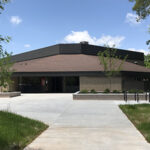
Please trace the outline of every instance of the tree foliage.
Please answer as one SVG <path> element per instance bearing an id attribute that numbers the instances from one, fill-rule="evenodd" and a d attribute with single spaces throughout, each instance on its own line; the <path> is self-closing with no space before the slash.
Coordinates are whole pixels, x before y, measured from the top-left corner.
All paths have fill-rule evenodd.
<path id="1" fill-rule="evenodd" d="M 3 9 L 4 11 L 4 5 L 9 2 L 11 1 L 9 0 L 0 0 L 0 14 Z"/>
<path id="2" fill-rule="evenodd" d="M 137 21 L 141 20 L 142 19 L 146 19 L 146 16 L 147 18 L 150 14 L 150 0 L 130 0 L 128 1 L 134 2 L 135 2 L 135 3 L 132 9 L 134 10 L 132 11 L 135 11 L 138 16 Z M 148 46 L 150 44 L 150 40 L 149 39 L 146 43 Z M 150 33 L 150 29 L 149 27 L 149 31 Z"/>
<path id="3" fill-rule="evenodd" d="M 2 45 L 2 43 L 10 43 L 8 42 L 12 39 L 8 36 L 4 37 L 1 35 L 0 36 L 0 87 L 4 87 L 4 88 L 9 85 L 12 81 L 11 82 L 11 77 L 13 70 L 11 69 L 13 64 L 14 63 L 12 63 L 10 58 L 12 53 L 9 53 L 5 50 L 4 49 Z M 0 0 L 0 15 L 3 9 L 4 11 L 4 5 L 10 1 L 11 0 Z"/>
<path id="4" fill-rule="evenodd" d="M 135 5 L 133 7 L 133 11 L 137 11 L 136 12 L 139 17 L 139 19 L 144 19 L 148 16 L 150 15 L 150 0 L 130 0 L 128 1 L 135 2 Z"/>
<path id="5" fill-rule="evenodd" d="M 105 75 L 109 78 L 110 88 L 111 91 L 111 78 L 115 76 L 119 75 L 122 68 L 122 66 L 127 58 L 127 56 L 125 56 L 125 57 L 121 59 L 121 56 L 116 55 L 117 51 L 117 49 L 113 48 L 105 48 L 107 49 L 102 52 L 99 52 L 98 55 L 100 62 L 101 66 L 102 64 L 104 68 L 104 71 Z"/>
<path id="6" fill-rule="evenodd" d="M 144 57 L 144 65 L 148 68 L 150 68 L 150 54 L 146 55 Z"/>
<path id="7" fill-rule="evenodd" d="M 105 75 L 109 77 L 118 75 L 119 74 L 123 64 L 127 58 L 127 56 L 126 56 L 122 59 L 121 60 L 121 56 L 116 55 L 117 49 L 113 48 L 108 48 L 102 52 L 99 52 L 98 55 L 100 62 L 100 64 L 102 64 L 104 68 Z"/>
<path id="8" fill-rule="evenodd" d="M 4 87 L 4 88 L 8 86 L 8 85 L 12 83 L 11 78 L 11 76 L 13 72 L 12 68 L 11 70 L 13 63 L 11 61 L 11 53 L 8 53 L 5 49 L 4 51 L 1 44 L 0 47 L 0 87 Z M 5 41 L 8 42 L 9 42 L 9 38 L 6 38 Z"/>

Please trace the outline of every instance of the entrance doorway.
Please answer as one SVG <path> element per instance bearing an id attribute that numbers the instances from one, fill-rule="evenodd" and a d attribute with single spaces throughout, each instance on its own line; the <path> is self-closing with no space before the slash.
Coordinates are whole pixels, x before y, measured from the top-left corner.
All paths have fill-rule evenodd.
<path id="1" fill-rule="evenodd" d="M 49 77 L 48 80 L 48 92 L 51 93 L 70 93 L 75 92 L 79 90 L 79 77 Z"/>
<path id="2" fill-rule="evenodd" d="M 23 93 L 71 93 L 75 92 L 79 90 L 79 77 L 73 77 L 69 76 L 71 77 L 22 77 L 18 78 L 19 83 L 18 84 L 18 90 L 19 90 Z"/>
<path id="3" fill-rule="evenodd" d="M 51 77 L 49 78 L 48 79 L 48 92 L 53 93 L 62 93 L 63 91 L 63 77 Z"/>

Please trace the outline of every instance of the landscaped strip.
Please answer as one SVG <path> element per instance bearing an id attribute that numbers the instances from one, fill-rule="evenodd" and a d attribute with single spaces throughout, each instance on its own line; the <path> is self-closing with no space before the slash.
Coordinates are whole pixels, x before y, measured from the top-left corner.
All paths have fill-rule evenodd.
<path id="1" fill-rule="evenodd" d="M 48 125 L 45 124 L 39 121 L 34 120 L 15 114 L 9 112 L 1 111 L 0 112 L 0 150 L 21 150 L 30 143 L 39 135 L 46 129 L 48 128 Z"/>
<path id="2" fill-rule="evenodd" d="M 126 114 L 129 119 L 141 133 L 150 144 L 150 105 L 148 104 L 137 104 L 135 105 L 121 105 L 119 106 L 124 113 Z"/>

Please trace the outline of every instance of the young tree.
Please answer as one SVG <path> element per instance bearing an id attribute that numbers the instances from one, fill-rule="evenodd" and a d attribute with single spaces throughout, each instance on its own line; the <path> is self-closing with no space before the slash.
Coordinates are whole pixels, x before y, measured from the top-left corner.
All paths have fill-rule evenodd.
<path id="1" fill-rule="evenodd" d="M 9 42 L 11 38 L 7 36 L 8 37 L 2 37 L 4 36 L 0 35 L 0 85 L 1 89 L 4 88 L 6 88 L 11 82 L 12 84 L 11 77 L 13 70 L 11 69 L 13 64 L 12 63 L 10 57 L 11 57 L 11 53 L 9 53 L 5 50 L 3 48 L 2 43 L 9 43 Z M 0 0 L 0 13 L 1 15 L 1 11 L 4 10 L 4 5 L 10 1 L 8 0 Z"/>
<path id="2" fill-rule="evenodd" d="M 110 85 L 110 91 L 111 89 L 111 85 L 112 77 L 119 75 L 122 68 L 123 63 L 124 63 L 127 58 L 127 56 L 126 56 L 122 59 L 120 56 L 116 55 L 117 49 L 113 47 L 114 48 L 109 48 L 110 47 L 106 48 L 103 52 L 99 52 L 98 55 L 100 62 L 100 64 L 102 64 L 104 68 L 104 72 L 107 77 L 108 77 Z"/>

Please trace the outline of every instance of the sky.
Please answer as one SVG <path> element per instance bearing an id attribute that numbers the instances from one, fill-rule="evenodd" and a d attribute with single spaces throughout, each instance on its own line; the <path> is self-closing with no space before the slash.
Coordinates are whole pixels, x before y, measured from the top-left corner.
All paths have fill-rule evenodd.
<path id="1" fill-rule="evenodd" d="M 138 22 L 136 20 L 136 14 L 132 10 L 133 4 L 127 0 L 12 0 L 9 4 L 5 5 L 5 9 L 0 16 L 0 34 L 4 36 L 10 35 L 12 39 L 9 44 L 4 44 L 4 48 L 8 51 L 16 54 L 28 51 L 61 43 L 78 43 L 82 41 L 88 41 L 90 44 L 104 46 L 102 45 L 107 45 L 111 46 L 115 45 L 118 48 L 130 50 L 144 52 L 146 55 L 149 51 L 148 47 L 145 42 L 150 39 L 150 34 L 148 33 L 149 17 L 145 20 Z"/>

